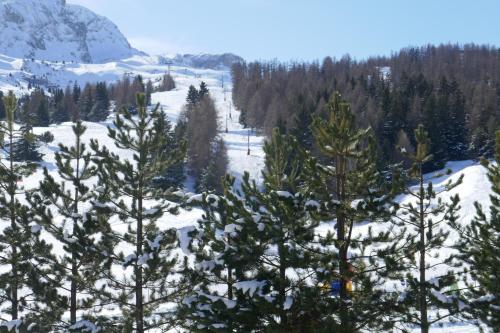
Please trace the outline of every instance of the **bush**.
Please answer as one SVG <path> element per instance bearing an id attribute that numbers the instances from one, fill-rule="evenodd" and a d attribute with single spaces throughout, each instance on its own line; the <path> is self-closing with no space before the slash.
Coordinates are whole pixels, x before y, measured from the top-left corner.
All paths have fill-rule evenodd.
<path id="1" fill-rule="evenodd" d="M 46 131 L 41 135 L 39 136 L 39 140 L 44 143 L 46 144 L 50 143 L 54 141 L 54 136 L 50 131 Z"/>

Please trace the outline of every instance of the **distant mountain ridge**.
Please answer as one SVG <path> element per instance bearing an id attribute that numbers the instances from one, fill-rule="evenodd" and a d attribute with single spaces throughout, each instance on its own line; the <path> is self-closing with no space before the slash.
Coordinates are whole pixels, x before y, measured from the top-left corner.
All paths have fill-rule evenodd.
<path id="1" fill-rule="evenodd" d="M 159 59 L 160 63 L 165 64 L 170 63 L 177 66 L 183 66 L 197 68 L 220 69 L 229 68 L 235 63 L 240 63 L 245 60 L 241 57 L 231 53 L 225 53 L 221 54 L 180 54 L 169 56 L 160 56 Z"/>
<path id="2" fill-rule="evenodd" d="M 67 4 L 65 0 L 0 0 L 0 54 L 21 58 L 32 58 L 53 61 L 73 61 L 87 63 L 101 63 L 142 54 L 143 53 L 131 47 L 124 35 L 120 32 L 116 25 L 106 18 L 98 15 L 90 10 L 78 5 Z"/>

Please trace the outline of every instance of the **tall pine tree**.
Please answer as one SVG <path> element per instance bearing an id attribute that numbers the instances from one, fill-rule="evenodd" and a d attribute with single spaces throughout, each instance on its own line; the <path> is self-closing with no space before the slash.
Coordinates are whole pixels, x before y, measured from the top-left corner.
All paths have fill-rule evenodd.
<path id="1" fill-rule="evenodd" d="M 325 280 L 325 268 L 332 258 L 318 252 L 314 246 L 315 230 L 319 223 L 321 204 L 314 199 L 314 195 L 303 187 L 305 173 L 302 167 L 305 152 L 301 152 L 295 139 L 281 135 L 276 129 L 270 141 L 265 144 L 266 164 L 264 172 L 264 188 L 257 187 L 246 172 L 243 180 L 242 193 L 232 188 L 235 179 L 226 178 L 224 195 L 206 194 L 198 197 L 205 214 L 199 224 L 200 230 L 195 239 L 194 245 L 196 256 L 195 275 L 198 279 L 192 295 L 184 301 L 188 308 L 189 330 L 197 332 L 247 332 L 254 331 L 277 332 L 318 332 L 333 319 L 329 314 L 333 312 L 334 299 L 318 284 Z"/>
<path id="2" fill-rule="evenodd" d="M 62 246 L 63 252 L 58 253 L 58 259 L 54 263 L 54 270 L 62 270 L 62 277 L 58 282 L 58 286 L 70 301 L 65 310 L 69 313 L 69 321 L 65 320 L 58 324 L 59 329 L 68 330 L 83 320 L 92 320 L 93 310 L 96 300 L 95 284 L 108 261 L 104 254 L 113 251 L 108 246 L 107 238 L 111 233 L 109 224 L 93 212 L 91 201 L 95 196 L 88 183 L 96 178 L 96 167 L 91 164 L 91 153 L 86 151 L 86 147 L 82 140 L 86 127 L 79 121 L 72 126 L 75 137 L 75 145 L 71 147 L 60 144 L 60 149 L 55 155 L 57 170 L 61 181 L 59 182 L 44 168 L 45 179 L 40 183 L 40 189 L 29 196 L 32 209 L 37 212 L 37 220 Z"/>
<path id="3" fill-rule="evenodd" d="M 500 131 L 496 131 L 496 138 L 495 163 L 484 159 L 481 164 L 488 170 L 488 177 L 491 183 L 493 192 L 490 196 L 489 216 L 481 205 L 476 202 L 476 215 L 470 224 L 466 226 L 455 224 L 455 228 L 460 232 L 460 238 L 456 246 L 460 253 L 458 257 L 468 268 L 466 272 L 471 279 L 464 279 L 467 287 L 462 295 L 467 306 L 465 310 L 468 319 L 479 319 L 479 323 L 485 324 L 494 332 L 500 331 L 500 285 L 498 281 L 500 274 Z"/>
<path id="4" fill-rule="evenodd" d="M 383 222 L 388 218 L 389 212 L 387 208 L 393 196 L 393 190 L 383 182 L 382 175 L 377 171 L 374 141 L 370 129 L 359 129 L 349 104 L 342 100 L 340 94 L 335 93 L 328 105 L 328 113 L 326 119 L 315 117 L 312 126 L 312 130 L 324 162 L 312 164 L 313 176 L 308 178 L 312 189 L 320 195 L 328 210 L 328 218 L 335 221 L 335 233 L 330 232 L 322 238 L 322 243 L 327 247 L 333 247 L 336 251 L 335 257 L 328 269 L 330 273 L 328 283 L 332 282 L 332 288 L 337 298 L 337 310 L 335 315 L 339 324 L 330 330 L 337 332 L 358 332 L 364 329 L 372 331 L 391 329 L 391 310 L 394 306 L 396 296 L 386 290 L 389 276 L 400 268 L 396 259 L 399 253 L 394 244 L 403 236 Z M 362 227 L 365 222 L 370 223 Z"/>
<path id="5" fill-rule="evenodd" d="M 158 118 L 155 122 L 156 131 L 163 135 L 162 144 L 158 146 L 158 150 L 153 157 L 156 155 L 167 155 L 179 149 L 184 149 L 185 143 L 183 137 L 178 137 L 176 134 L 174 129 L 165 112 L 162 109 L 159 114 Z M 185 178 L 185 163 L 184 159 L 182 159 L 170 166 L 162 173 L 153 178 L 153 185 L 164 190 L 171 188 L 181 188 Z"/>
<path id="6" fill-rule="evenodd" d="M 29 327 L 39 332 L 49 332 L 53 324 L 61 315 L 61 301 L 52 282 L 58 279 L 57 271 L 52 271 L 48 263 L 52 261 L 51 246 L 42 240 L 40 236 L 41 226 L 35 223 L 33 213 L 20 199 L 26 192 L 22 185 L 22 179 L 34 172 L 34 166 L 28 162 L 14 163 L 14 142 L 22 133 L 15 128 L 14 120 L 17 107 L 17 100 L 11 91 L 3 100 L 6 111 L 6 120 L 0 124 L 1 146 L 5 156 L 0 166 L 0 217 L 6 224 L 0 234 L 0 264 L 3 268 L 0 277 L 0 306 L 3 318 L 8 318 L 6 326 L 11 325 L 19 330 L 25 330 Z M 1 328 L 5 323 L 0 322 Z"/>
<path id="7" fill-rule="evenodd" d="M 401 321 L 406 324 L 419 325 L 421 333 L 428 333 L 431 326 L 456 313 L 457 299 L 452 297 L 453 292 L 451 286 L 456 283 L 455 275 L 451 266 L 451 255 L 440 255 L 440 251 L 445 247 L 444 242 L 450 233 L 442 226 L 456 221 L 459 207 L 459 199 L 457 195 L 443 201 L 440 196 L 445 194 L 460 184 L 463 176 L 454 181 L 451 180 L 437 190 L 433 188 L 432 179 L 428 180 L 424 177 L 424 165 L 432 161 L 433 156 L 429 154 L 431 143 L 423 126 L 421 124 L 415 131 L 416 149 L 414 153 L 404 152 L 406 157 L 412 162 L 412 166 L 408 173 L 410 179 L 405 179 L 405 183 L 409 184 L 404 189 L 403 193 L 407 194 L 411 199 L 400 204 L 394 217 L 394 222 L 398 227 L 406 228 L 411 236 L 405 244 L 405 250 L 406 256 L 400 260 L 406 270 L 405 284 L 399 304 L 401 308 Z M 436 316 L 431 317 L 429 311 L 441 310 L 445 313 L 436 312 Z M 416 182 L 417 186 L 412 186 L 411 180 Z"/>
<path id="8" fill-rule="evenodd" d="M 184 159 L 184 150 L 173 151 L 168 154 L 157 154 L 165 139 L 154 124 L 160 117 L 159 104 L 152 111 L 147 111 L 145 94 L 137 94 L 138 114 L 135 118 L 127 108 L 122 108 L 114 122 L 114 128 L 109 128 L 109 136 L 119 149 L 125 149 L 131 152 L 131 159 L 126 159 L 110 151 L 105 147 L 100 147 L 97 141 L 91 141 L 92 148 L 95 152 L 98 169 L 99 181 L 103 186 L 99 201 L 94 204 L 104 212 L 110 213 L 128 228 L 115 235 L 120 249 L 116 248 L 114 254 L 110 254 L 115 266 L 105 272 L 109 286 L 100 292 L 104 300 L 118 305 L 122 311 L 122 316 L 112 325 L 119 328 L 120 332 L 132 332 L 143 333 L 148 330 L 171 328 L 174 318 L 170 312 L 160 309 L 163 304 L 176 301 L 183 286 L 175 276 L 177 261 L 173 251 L 177 244 L 176 230 L 170 229 L 160 229 L 157 220 L 168 211 L 174 213 L 177 207 L 164 199 L 171 191 L 159 191 L 151 185 L 153 178 L 162 173 L 170 166 Z M 116 271 L 121 266 L 125 270 L 116 276 Z"/>

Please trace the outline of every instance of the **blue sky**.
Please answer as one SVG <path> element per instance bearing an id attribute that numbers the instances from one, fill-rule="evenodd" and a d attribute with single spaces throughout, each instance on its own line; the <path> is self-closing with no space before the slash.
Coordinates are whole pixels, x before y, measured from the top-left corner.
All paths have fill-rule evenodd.
<path id="1" fill-rule="evenodd" d="M 339 57 L 347 53 L 360 60 L 371 55 L 386 55 L 403 47 L 452 42 L 465 43 L 470 42 L 492 44 L 500 47 L 500 0 L 492 0 L 296 0 L 100 0 L 67 0 L 67 2 L 81 4 L 114 21 L 134 46 L 149 53 L 203 52 L 210 53 L 233 52 L 247 59 L 312 60 L 321 59 L 327 55 Z"/>

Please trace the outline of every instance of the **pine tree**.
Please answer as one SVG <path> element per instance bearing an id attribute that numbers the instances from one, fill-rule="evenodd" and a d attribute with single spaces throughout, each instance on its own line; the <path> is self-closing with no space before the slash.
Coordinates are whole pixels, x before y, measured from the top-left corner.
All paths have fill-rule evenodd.
<path id="1" fill-rule="evenodd" d="M 11 150 L 12 157 L 15 162 L 36 162 L 41 161 L 43 155 L 38 151 L 39 145 L 38 139 L 36 135 L 32 132 L 32 127 L 28 124 L 23 124 L 19 130 L 19 136 L 16 136 L 16 140 L 12 144 L 12 152 Z"/>
<path id="2" fill-rule="evenodd" d="M 325 163 L 312 164 L 313 176 L 308 178 L 315 193 L 322 195 L 321 200 L 327 204 L 329 219 L 335 219 L 336 234 L 330 233 L 323 237 L 322 244 L 335 248 L 337 252 L 328 270 L 332 271 L 328 277 L 335 285 L 338 311 L 334 314 L 339 323 L 330 331 L 341 332 L 358 332 L 363 329 L 372 331 L 389 330 L 392 326 L 391 315 L 395 305 L 395 295 L 386 291 L 386 284 L 389 276 L 399 269 L 397 258 L 400 254 L 395 245 L 404 235 L 382 223 L 388 218 L 389 212 L 387 206 L 393 198 L 393 189 L 384 184 L 381 174 L 377 171 L 374 141 L 370 129 L 360 129 L 356 127 L 356 121 L 349 104 L 341 100 L 341 95 L 335 92 L 328 106 L 329 112 L 326 120 L 315 116 L 312 126 L 313 133 Z M 362 232 L 355 231 L 363 222 L 371 222 Z"/>
<path id="3" fill-rule="evenodd" d="M 49 108 L 47 104 L 47 100 L 46 96 L 42 90 L 40 93 L 41 94 L 39 103 L 36 109 L 36 120 L 35 125 L 39 126 L 46 127 L 50 124 L 50 121 Z"/>
<path id="4" fill-rule="evenodd" d="M 152 98 L 152 94 L 154 90 L 152 81 L 150 80 L 147 81 L 145 89 L 146 101 L 147 105 L 150 106 L 152 102 L 151 100 Z"/>
<path id="5" fill-rule="evenodd" d="M 59 329 L 68 330 L 78 324 L 78 318 L 91 321 L 93 307 L 96 300 L 94 284 L 100 277 L 100 273 L 108 259 L 102 254 L 111 251 L 106 245 L 106 239 L 110 233 L 109 226 L 104 219 L 100 218 L 93 213 L 91 201 L 94 197 L 94 193 L 86 184 L 96 177 L 96 167 L 91 164 L 91 154 L 87 152 L 85 144 L 81 142 L 86 129 L 79 120 L 72 128 L 75 136 L 75 144 L 72 148 L 59 144 L 60 151 L 55 154 L 57 170 L 62 182 L 58 182 L 45 167 L 44 172 L 45 179 L 40 183 L 40 189 L 29 196 L 29 201 L 33 210 L 37 212 L 39 223 L 58 241 L 62 244 L 63 253 L 58 253 L 58 259 L 54 264 L 54 270 L 62 270 L 62 278 L 58 280 L 59 288 L 69 291 L 69 303 L 65 309 L 69 312 L 69 321 L 58 324 Z M 54 214 L 63 217 L 63 223 L 59 222 L 54 218 Z"/>
<path id="6" fill-rule="evenodd" d="M 200 84 L 200 86 L 198 92 L 198 100 L 200 100 L 202 99 L 209 94 L 209 90 L 206 83 L 203 80 Z"/>
<path id="7" fill-rule="evenodd" d="M 170 91 L 176 88 L 176 85 L 174 80 L 170 74 L 165 74 L 163 77 L 159 90 L 160 91 Z"/>
<path id="8" fill-rule="evenodd" d="M 165 112 L 161 110 L 158 117 L 155 121 L 155 129 L 158 133 L 162 133 L 163 139 L 163 144 L 159 146 L 156 154 L 161 155 L 167 155 L 178 150 L 183 150 L 185 145 L 184 137 L 178 137 L 172 127 L 172 123 L 169 121 Z M 153 179 L 153 186 L 165 190 L 172 188 L 181 188 L 185 178 L 185 160 L 181 160 L 167 168 L 163 174 L 156 175 Z"/>
<path id="9" fill-rule="evenodd" d="M 197 89 L 192 85 L 189 87 L 188 94 L 186 100 L 188 104 L 188 106 L 192 106 L 196 104 L 198 102 L 199 98 L 199 93 Z"/>
<path id="10" fill-rule="evenodd" d="M 325 280 L 323 267 L 330 261 L 331 257 L 319 253 L 314 247 L 315 230 L 319 223 L 321 204 L 314 200 L 314 195 L 303 188 L 302 153 L 295 140 L 281 135 L 276 129 L 270 141 L 265 144 L 266 162 L 264 173 L 264 188 L 260 188 L 250 181 L 248 173 L 244 176 L 241 193 L 233 189 L 234 181 L 231 177 L 226 178 L 223 197 L 208 193 L 200 197 L 204 215 L 200 222 L 200 231 L 195 238 L 197 261 L 195 267 L 196 287 L 191 295 L 184 302 L 188 307 L 188 318 L 191 324 L 190 331 L 198 332 L 319 332 L 331 318 L 333 299 L 317 284 Z M 219 285 L 224 288 L 214 288 Z"/>
<path id="11" fill-rule="evenodd" d="M 110 103 L 108 95 L 107 87 L 105 82 L 98 82 L 93 89 L 95 90 L 94 94 L 95 96 L 92 101 L 92 106 L 89 112 L 86 117 L 86 120 L 94 122 L 105 121 L 109 115 L 109 111 Z"/>
<path id="12" fill-rule="evenodd" d="M 160 117 L 159 104 L 148 113 L 144 94 L 137 94 L 138 114 L 136 119 L 127 108 L 122 108 L 114 121 L 115 128 L 109 128 L 109 136 L 118 148 L 129 150 L 133 155 L 131 160 L 125 159 L 103 147 L 93 140 L 90 145 L 95 152 L 98 169 L 99 180 L 103 187 L 99 200 L 95 205 L 103 213 L 107 212 L 129 227 L 115 238 L 134 251 L 127 255 L 116 248 L 111 257 L 117 270 L 121 265 L 125 271 L 121 276 L 116 276 L 112 269 L 105 271 L 109 286 L 100 292 L 105 303 L 110 302 L 119 306 L 122 311 L 122 317 L 118 319 L 114 326 L 119 328 L 120 332 L 132 332 L 143 333 L 148 330 L 170 328 L 174 319 L 170 313 L 158 311 L 160 305 L 170 302 L 175 302 L 181 293 L 183 286 L 175 276 L 177 260 L 172 251 L 177 245 L 176 230 L 160 230 L 156 222 L 167 211 L 175 213 L 177 206 L 165 201 L 170 191 L 159 191 L 151 185 L 153 178 L 184 158 L 184 151 L 180 150 L 165 154 L 156 154 L 164 142 L 163 133 L 158 133 L 153 123 Z"/>
<path id="13" fill-rule="evenodd" d="M 204 212 L 203 217 L 198 221 L 199 229 L 191 231 L 190 252 L 195 255 L 195 262 L 192 268 L 185 272 L 192 287 L 181 304 L 178 313 L 184 328 L 192 332 L 250 332 L 258 325 L 259 319 L 255 309 L 251 302 L 251 298 L 257 290 L 252 290 L 246 295 L 246 291 L 238 286 L 253 283 L 244 276 L 245 272 L 255 270 L 256 260 L 264 251 L 264 246 L 258 246 L 260 236 L 257 223 L 244 223 L 245 219 L 250 220 L 259 216 L 245 209 L 245 202 L 233 191 L 234 179 L 228 175 L 224 182 L 224 194 L 219 196 L 212 193 L 206 193 L 192 197 L 188 200 L 188 204 L 202 208 Z"/>
<path id="14" fill-rule="evenodd" d="M 90 84 L 86 84 L 84 88 L 81 92 L 78 99 L 78 114 L 81 118 L 76 120 L 86 120 L 88 115 L 91 111 L 93 106 L 94 101 L 93 99 L 92 90 L 90 86 Z"/>
<path id="15" fill-rule="evenodd" d="M 14 163 L 13 152 L 14 142 L 21 134 L 15 127 L 14 121 L 17 104 L 15 97 L 11 91 L 3 100 L 6 111 L 6 121 L 1 123 L 1 147 L 5 155 L 4 163 L 0 163 L 0 216 L 7 224 L 0 234 L 0 250 L 3 254 L 0 258 L 0 264 L 3 268 L 0 277 L 0 301 L 2 318 L 10 318 L 10 323 L 19 329 L 26 330 L 28 326 L 39 332 L 49 332 L 51 326 L 62 314 L 60 310 L 61 304 L 54 287 L 51 282 L 58 279 L 57 272 L 53 272 L 47 263 L 53 260 L 51 247 L 40 238 L 40 225 L 34 223 L 33 212 L 24 204 L 20 200 L 20 196 L 26 192 L 20 183 L 23 178 L 34 172 L 34 165 L 24 162 Z M 50 277 L 44 280 L 40 277 Z"/>
<path id="16" fill-rule="evenodd" d="M 226 174 L 228 162 L 227 151 L 225 144 L 222 138 L 216 138 L 211 148 L 210 159 L 208 166 L 204 168 L 201 174 L 198 186 L 197 187 L 200 192 L 209 191 L 214 191 L 218 194 L 221 194 L 223 190 L 222 185 L 222 180 Z"/>
<path id="17" fill-rule="evenodd" d="M 79 85 L 78 85 L 76 81 L 74 85 L 73 84 L 72 92 L 73 102 L 77 105 L 81 96 L 81 89 Z"/>
<path id="18" fill-rule="evenodd" d="M 71 119 L 71 116 L 68 109 L 65 107 L 64 103 L 66 96 L 62 89 L 57 89 L 54 95 L 52 100 L 50 110 L 51 108 L 51 121 L 55 123 L 60 123 L 68 121 Z M 69 93 L 69 89 L 65 90 Z"/>
<path id="19" fill-rule="evenodd" d="M 312 122 L 312 113 L 304 106 L 300 108 L 300 109 L 295 117 L 294 122 L 293 128 L 291 129 L 291 133 L 298 141 L 303 148 L 311 150 L 313 146 L 313 142 L 314 140 L 310 126 Z"/>
<path id="20" fill-rule="evenodd" d="M 410 179 L 405 180 L 406 184 L 411 180 L 417 182 L 416 186 L 407 185 L 403 192 L 413 199 L 399 205 L 394 221 L 397 226 L 407 228 L 410 236 L 405 246 L 406 257 L 401 260 L 402 264 L 406 266 L 406 276 L 404 281 L 406 286 L 402 291 L 401 308 L 401 321 L 408 324 L 415 324 L 419 326 L 422 333 L 428 333 L 431 326 L 454 314 L 456 310 L 457 300 L 453 298 L 453 292 L 450 288 L 456 281 L 451 265 L 451 256 L 440 257 L 440 250 L 444 248 L 444 243 L 450 232 L 443 229 L 441 225 L 456 222 L 459 205 L 458 195 L 452 197 L 446 202 L 437 196 L 448 192 L 461 183 L 463 175 L 455 181 L 449 181 L 441 190 L 435 191 L 431 180 L 425 185 L 424 172 L 424 164 L 431 162 L 433 156 L 429 154 L 431 143 L 423 126 L 421 124 L 415 131 L 416 149 L 415 153 L 405 153 L 406 157 L 412 162 L 412 166 L 408 173 Z M 429 309 L 443 309 L 447 314 L 437 313 L 437 316 L 431 319 L 429 313 Z M 448 271 L 443 274 L 432 269 L 437 266 L 448 267 Z M 418 271 L 418 277 L 413 273 Z"/>
<path id="21" fill-rule="evenodd" d="M 456 81 L 452 81 L 450 84 L 450 94 L 448 100 L 448 117 L 446 124 L 445 134 L 448 148 L 448 152 L 447 156 L 448 160 L 462 160 L 468 158 L 468 133 L 466 125 L 466 115 L 465 98 L 460 90 Z"/>
<path id="22" fill-rule="evenodd" d="M 480 204 L 476 202 L 476 215 L 469 225 L 464 227 L 455 222 L 454 226 L 460 233 L 460 238 L 455 247 L 459 252 L 458 258 L 469 267 L 466 272 L 472 279 L 465 279 L 466 288 L 462 296 L 466 305 L 465 310 L 467 319 L 479 320 L 479 322 L 488 326 L 492 332 L 500 331 L 500 285 L 498 281 L 500 274 L 500 158 L 500 131 L 496 131 L 496 140 L 495 163 L 484 159 L 481 164 L 488 170 L 488 177 L 491 183 L 493 192 L 490 196 L 491 204 L 489 208 L 489 217 Z"/>

